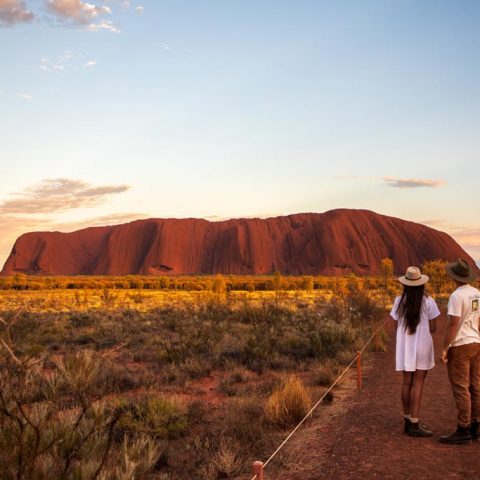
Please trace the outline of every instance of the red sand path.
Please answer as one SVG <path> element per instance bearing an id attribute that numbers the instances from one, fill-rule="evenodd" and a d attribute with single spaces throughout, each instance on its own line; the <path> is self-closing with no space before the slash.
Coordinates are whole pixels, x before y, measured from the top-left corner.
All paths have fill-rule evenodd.
<path id="1" fill-rule="evenodd" d="M 266 480 L 284 480 L 371 479 L 394 480 L 438 479 L 480 480 L 480 442 L 458 446 L 443 445 L 438 442 L 438 435 L 449 433 L 455 427 L 456 412 L 445 367 L 438 359 L 445 323 L 445 317 L 440 317 L 438 331 L 434 336 L 437 366 L 430 372 L 425 385 L 421 417 L 430 427 L 435 434 L 433 438 L 410 438 L 402 433 L 403 425 L 400 397 L 401 374 L 394 372 L 394 339 L 392 334 L 385 353 L 371 353 L 370 366 L 364 378 L 364 389 L 358 394 L 354 388 L 354 376 L 338 391 L 346 390 L 347 394 L 341 395 L 336 406 L 321 406 L 317 417 L 297 433 L 296 437 L 280 458 L 274 460 L 266 469 Z"/>

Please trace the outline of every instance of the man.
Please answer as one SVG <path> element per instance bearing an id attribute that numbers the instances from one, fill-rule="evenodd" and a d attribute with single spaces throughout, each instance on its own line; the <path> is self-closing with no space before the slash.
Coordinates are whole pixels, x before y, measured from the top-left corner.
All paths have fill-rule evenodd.
<path id="1" fill-rule="evenodd" d="M 480 291 L 471 285 L 475 280 L 477 275 L 465 260 L 460 259 L 456 262 L 447 264 L 446 269 L 447 273 L 454 281 L 457 287 L 450 297 L 448 304 L 448 323 L 445 333 L 442 355 L 443 362 L 447 363 L 448 375 L 452 388 L 458 412 L 457 421 L 457 431 L 447 436 L 440 437 L 440 443 L 459 444 L 470 443 L 472 439 L 480 439 L 480 334 L 479 329 L 480 307 Z"/>

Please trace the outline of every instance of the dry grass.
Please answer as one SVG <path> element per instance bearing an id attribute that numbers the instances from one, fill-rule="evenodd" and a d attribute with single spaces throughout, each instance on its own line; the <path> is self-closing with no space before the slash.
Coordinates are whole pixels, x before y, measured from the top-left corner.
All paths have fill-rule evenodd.
<path id="1" fill-rule="evenodd" d="M 133 478 L 210 479 L 227 478 L 248 472 L 251 458 L 265 455 L 283 434 L 283 428 L 303 417 L 310 405 L 310 394 L 294 374 L 300 374 L 314 390 L 331 379 L 339 365 L 369 334 L 379 312 L 372 299 L 347 295 L 328 299 L 317 290 L 310 292 L 237 292 L 233 293 L 144 291 L 99 290 L 1 291 L 0 295 L 12 302 L 3 306 L 4 325 L 0 327 L 0 338 L 11 351 L 0 345 L 1 396 L 8 395 L 13 409 L 0 413 L 0 479 L 21 478 L 44 479 L 49 471 L 61 479 L 61 470 L 67 468 L 66 478 Z M 35 452 L 36 430 L 24 419 L 22 438 L 7 418 L 12 411 L 21 416 L 15 398 L 40 432 L 39 454 L 33 459 L 28 452 Z M 19 375 L 12 353 L 21 363 L 34 364 L 28 374 Z M 67 449 L 52 443 L 52 451 L 44 449 L 54 437 Z M 32 468 L 41 473 L 29 477 Z M 20 463 L 23 472 L 14 471 Z M 94 477 L 99 467 L 102 476 Z M 359 318 L 359 310 L 366 319 Z"/>
<path id="2" fill-rule="evenodd" d="M 311 397 L 300 379 L 294 375 L 290 375 L 283 380 L 281 384 L 271 395 L 268 399 L 265 406 L 265 414 L 268 421 L 274 424 L 284 426 L 294 424 L 303 418 L 309 410 L 311 405 Z"/>

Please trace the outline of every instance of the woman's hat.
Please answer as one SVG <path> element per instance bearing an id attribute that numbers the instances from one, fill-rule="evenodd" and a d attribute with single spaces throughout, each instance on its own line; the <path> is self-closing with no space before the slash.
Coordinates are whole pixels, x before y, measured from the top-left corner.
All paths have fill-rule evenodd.
<path id="1" fill-rule="evenodd" d="M 408 267 L 404 276 L 398 278 L 399 282 L 407 286 L 418 286 L 426 284 L 429 280 L 429 276 L 421 274 L 420 269 L 415 266 Z"/>
<path id="2" fill-rule="evenodd" d="M 469 265 L 466 261 L 462 259 L 456 260 L 458 261 L 447 264 L 445 268 L 448 275 L 453 279 L 461 283 L 470 283 L 476 280 L 477 276 L 477 273 L 471 269 Z"/>

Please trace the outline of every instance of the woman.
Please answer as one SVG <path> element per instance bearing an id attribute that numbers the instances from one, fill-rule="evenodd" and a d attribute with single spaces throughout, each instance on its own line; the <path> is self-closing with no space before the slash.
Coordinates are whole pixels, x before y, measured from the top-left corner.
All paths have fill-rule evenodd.
<path id="1" fill-rule="evenodd" d="M 419 268 L 412 266 L 407 269 L 406 274 L 398 279 L 403 286 L 403 293 L 395 299 L 390 315 L 394 319 L 397 332 L 396 337 L 396 371 L 403 371 L 403 383 L 401 396 L 404 414 L 405 427 L 404 432 L 411 436 L 418 437 L 432 436 L 432 432 L 423 425 L 418 420 L 424 382 L 428 371 L 434 367 L 434 357 L 433 340 L 431 335 L 436 329 L 436 318 L 441 314 L 434 300 L 425 293 L 425 285 L 429 280 L 429 276 L 421 274 Z"/>

